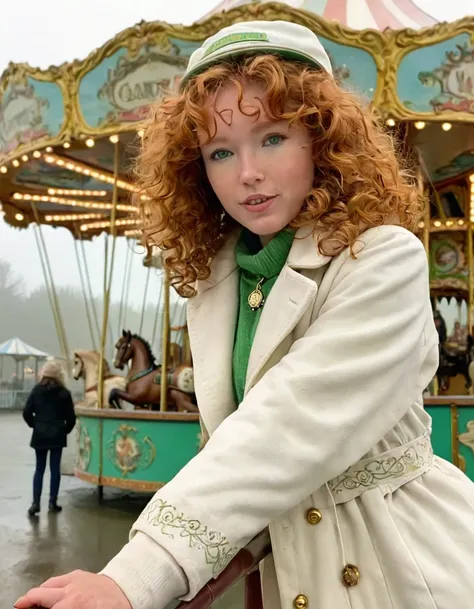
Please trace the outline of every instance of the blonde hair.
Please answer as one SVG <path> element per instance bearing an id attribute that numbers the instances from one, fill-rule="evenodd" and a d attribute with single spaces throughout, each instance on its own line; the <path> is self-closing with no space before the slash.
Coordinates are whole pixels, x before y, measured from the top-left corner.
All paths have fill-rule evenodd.
<path id="1" fill-rule="evenodd" d="M 41 383 L 44 379 L 51 379 L 55 381 L 61 385 L 65 386 L 65 379 L 64 370 L 62 366 L 58 361 L 53 360 L 51 361 L 47 361 L 42 367 L 39 374 L 39 378 Z"/>

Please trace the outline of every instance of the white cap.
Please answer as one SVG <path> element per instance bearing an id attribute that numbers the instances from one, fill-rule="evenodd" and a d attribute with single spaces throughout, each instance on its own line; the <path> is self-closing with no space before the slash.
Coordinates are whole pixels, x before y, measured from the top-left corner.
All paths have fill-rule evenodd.
<path id="1" fill-rule="evenodd" d="M 204 71 L 210 66 L 228 58 L 244 55 L 276 54 L 286 59 L 303 62 L 332 74 L 331 61 L 316 35 L 309 29 L 298 24 L 284 21 L 254 21 L 234 24 L 221 30 L 216 34 L 208 39 L 191 55 L 186 72 L 182 80 L 181 86 L 192 77 Z"/>

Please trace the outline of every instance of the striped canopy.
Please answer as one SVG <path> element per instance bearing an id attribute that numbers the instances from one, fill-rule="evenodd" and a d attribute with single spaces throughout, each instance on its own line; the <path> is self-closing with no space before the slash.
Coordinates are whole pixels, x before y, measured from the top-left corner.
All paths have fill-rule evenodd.
<path id="1" fill-rule="evenodd" d="M 283 0 L 286 4 L 318 14 L 328 20 L 334 20 L 357 30 L 370 28 L 382 31 L 387 28 L 396 29 L 409 28 L 416 29 L 434 25 L 437 21 L 419 8 L 413 0 Z M 247 4 L 251 4 L 253 0 L 223 0 L 210 12 L 203 18 Z M 259 0 L 263 2 L 270 0 Z"/>
<path id="2" fill-rule="evenodd" d="M 7 355 L 19 359 L 26 359 L 30 357 L 41 358 L 45 358 L 49 357 L 49 354 L 39 350 L 29 345 L 17 337 L 15 337 L 6 341 L 0 345 L 0 355 Z"/>

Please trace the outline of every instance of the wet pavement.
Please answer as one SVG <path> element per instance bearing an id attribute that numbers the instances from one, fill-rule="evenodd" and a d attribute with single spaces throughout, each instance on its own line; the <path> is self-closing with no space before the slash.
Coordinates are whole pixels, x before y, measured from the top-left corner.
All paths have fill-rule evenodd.
<path id="1" fill-rule="evenodd" d="M 0 412 L 0 580 L 1 584 L 0 609 L 11 609 L 15 600 L 30 588 L 38 585 L 50 577 L 78 569 L 98 572 L 126 541 L 130 527 L 151 496 L 105 488 L 103 501 L 99 502 L 96 488 L 71 476 L 62 476 L 58 503 L 64 507 L 61 514 L 49 514 L 46 509 L 49 489 L 49 472 L 45 474 L 42 511 L 37 518 L 29 519 L 26 513 L 31 501 L 32 478 L 34 470 L 34 451 L 29 447 L 30 431 L 24 423 L 20 412 Z M 214 605 L 214 609 L 239 609 L 243 607 L 241 589 L 235 591 L 229 597 Z"/>

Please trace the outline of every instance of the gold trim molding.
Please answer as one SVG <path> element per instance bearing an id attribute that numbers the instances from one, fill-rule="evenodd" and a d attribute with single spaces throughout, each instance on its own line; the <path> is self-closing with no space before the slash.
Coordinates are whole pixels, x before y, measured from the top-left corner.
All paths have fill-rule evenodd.
<path id="1" fill-rule="evenodd" d="M 99 476 L 83 472 L 83 471 L 76 469 L 74 471 L 74 476 L 86 482 L 99 486 L 106 486 L 128 490 L 133 490 L 139 492 L 155 492 L 164 486 L 165 482 L 154 482 L 135 480 L 104 476 Z"/>
<path id="2" fill-rule="evenodd" d="M 121 48 L 126 48 L 130 58 L 136 57 L 143 44 L 158 46 L 165 53 L 170 49 L 170 38 L 199 42 L 214 34 L 223 27 L 239 22 L 254 20 L 286 20 L 306 26 L 319 35 L 339 44 L 359 48 L 369 53 L 374 60 L 378 75 L 377 84 L 374 96 L 374 105 L 378 107 L 382 114 L 405 120 L 454 121 L 474 122 L 474 117 L 465 113 L 413 113 L 403 105 L 396 95 L 396 75 L 401 60 L 411 51 L 447 40 L 462 33 L 468 33 L 474 42 L 474 17 L 467 17 L 453 23 L 444 23 L 417 31 L 408 29 L 382 32 L 370 29 L 354 30 L 336 22 L 328 21 L 311 12 L 272 2 L 246 5 L 212 16 L 206 20 L 189 26 L 173 25 L 162 22 L 142 22 L 123 31 L 83 59 L 42 70 L 23 64 L 10 64 L 0 79 L 0 99 L 10 83 L 30 77 L 40 81 L 58 84 L 63 96 L 65 117 L 59 134 L 52 138 L 44 138 L 28 144 L 22 144 L 1 160 L 6 163 L 34 150 L 50 146 L 56 146 L 73 139 L 81 140 L 91 136 L 104 137 L 121 132 L 135 132 L 139 124 L 110 124 L 100 128 L 91 128 L 85 121 L 80 110 L 78 92 L 82 78 L 102 62 Z M 184 58 L 169 56 L 169 61 L 181 62 Z"/>
<path id="3" fill-rule="evenodd" d="M 384 62 L 386 69 L 381 76 L 384 82 L 380 98 L 376 99 L 375 103 L 381 112 L 396 119 L 415 121 L 419 120 L 435 122 L 474 122 L 474 114 L 470 115 L 466 113 L 454 112 L 444 112 L 440 114 L 433 112 L 413 112 L 402 103 L 397 94 L 397 74 L 402 60 L 410 53 L 418 49 L 444 42 L 461 34 L 468 34 L 472 43 L 474 43 L 474 16 L 470 16 L 451 23 L 443 22 L 432 27 L 419 30 L 406 29 L 385 32 Z"/>

